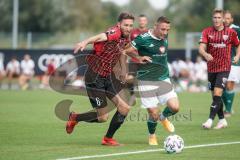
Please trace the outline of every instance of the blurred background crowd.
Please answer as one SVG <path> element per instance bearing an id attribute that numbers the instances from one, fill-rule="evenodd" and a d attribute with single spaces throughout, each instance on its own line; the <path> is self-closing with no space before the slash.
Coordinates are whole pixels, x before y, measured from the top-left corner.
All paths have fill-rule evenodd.
<path id="1" fill-rule="evenodd" d="M 236 24 L 240 24 L 239 0 L 204 0 L 200 1 L 196 0 L 140 0 L 93 0 L 89 1 L 83 0 L 4 0 L 0 0 L 0 13 L 1 17 L 0 26 L 0 89 L 22 89 L 49 88 L 49 76 L 66 77 L 66 83 L 80 87 L 84 87 L 84 68 L 73 71 L 66 67 L 62 67 L 58 69 L 63 63 L 69 63 L 68 66 L 77 65 L 73 58 L 72 51 L 74 44 L 90 36 L 103 31 L 116 23 L 116 17 L 123 11 L 128 11 L 132 13 L 137 17 L 141 14 L 147 15 L 148 23 L 147 27 L 150 28 L 156 18 L 162 15 L 169 17 L 171 21 L 171 31 L 168 37 L 170 57 L 169 58 L 169 65 L 170 73 L 175 85 L 176 91 L 204 92 L 207 91 L 207 69 L 206 62 L 197 54 L 198 41 L 203 28 L 211 25 L 211 14 L 212 8 L 218 7 L 227 8 L 233 13 Z M 69 50 L 64 55 L 55 53 L 51 54 L 52 50 L 58 50 L 57 52 L 62 53 L 65 49 Z M 16 51 L 23 52 L 20 57 Z M 134 26 L 138 27 L 138 20 Z M 37 54 L 34 50 L 40 50 Z M 45 56 L 44 60 L 40 59 Z M 56 68 L 58 72 L 55 72 Z"/>

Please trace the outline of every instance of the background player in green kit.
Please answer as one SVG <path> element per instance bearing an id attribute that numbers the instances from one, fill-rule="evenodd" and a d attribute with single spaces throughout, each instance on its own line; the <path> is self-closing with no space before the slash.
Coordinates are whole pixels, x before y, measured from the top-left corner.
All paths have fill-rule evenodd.
<path id="1" fill-rule="evenodd" d="M 230 73 L 226 84 L 226 88 L 223 93 L 222 98 L 225 105 L 225 109 L 224 116 L 226 117 L 230 117 L 232 113 L 232 106 L 235 94 L 234 90 L 235 84 L 240 82 L 240 60 L 237 64 L 233 63 L 232 62 Z M 240 38 L 240 27 L 236 25 L 232 24 L 234 20 L 230 11 L 225 11 L 224 18 L 224 25 L 235 30 L 237 32 L 238 36 L 239 40 Z M 233 45 L 231 55 L 233 61 L 233 57 L 235 57 L 236 53 L 236 49 Z"/>
<path id="2" fill-rule="evenodd" d="M 171 133 L 175 131 L 173 124 L 166 118 L 175 114 L 179 111 L 179 103 L 177 95 L 173 89 L 172 85 L 169 78 L 169 71 L 167 63 L 168 42 L 167 38 L 170 27 L 170 22 L 167 18 L 162 16 L 158 18 L 154 28 L 145 33 L 139 35 L 131 42 L 131 46 L 124 51 L 128 56 L 138 58 L 141 64 L 138 69 L 137 76 L 139 93 L 141 97 L 142 107 L 147 109 L 149 115 L 149 119 L 147 123 L 148 127 L 149 135 L 149 145 L 158 145 L 157 139 L 155 133 L 156 128 L 158 119 L 160 120 L 166 130 L 167 129 Z M 158 104 L 168 104 L 161 114 L 159 114 Z M 139 56 L 134 53 L 137 49 Z"/>

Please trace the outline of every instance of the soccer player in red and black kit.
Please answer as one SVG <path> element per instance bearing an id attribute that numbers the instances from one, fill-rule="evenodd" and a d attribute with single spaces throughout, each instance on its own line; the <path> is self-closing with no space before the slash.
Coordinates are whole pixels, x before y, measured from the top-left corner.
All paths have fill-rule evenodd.
<path id="1" fill-rule="evenodd" d="M 136 75 L 137 70 L 139 65 L 139 60 L 136 58 L 131 58 L 129 61 L 129 72 L 126 80 L 128 84 L 128 88 L 130 92 L 129 105 L 132 106 L 136 103 L 136 97 L 134 93 L 134 78 Z M 130 37 L 132 41 L 133 40 L 140 34 L 144 33 L 148 31 L 147 24 L 148 26 L 148 19 L 146 15 L 142 14 L 141 13 L 138 17 L 138 28 L 134 28 L 131 32 L 131 33 Z M 136 54 L 139 54 L 137 53 L 139 52 L 135 51 Z"/>
<path id="2" fill-rule="evenodd" d="M 233 60 L 235 64 L 239 61 L 240 53 L 240 43 L 236 31 L 227 27 L 223 26 L 224 18 L 224 11 L 220 9 L 216 9 L 213 11 L 212 18 L 213 26 L 205 28 L 202 33 L 200 40 L 199 52 L 207 61 L 208 71 L 208 75 L 209 87 L 212 92 L 213 101 L 210 108 L 210 113 L 209 118 L 206 122 L 202 124 L 202 127 L 209 130 L 212 126 L 213 121 L 217 113 L 219 121 L 215 128 L 215 129 L 219 129 L 227 127 L 227 122 L 224 117 L 223 108 L 223 103 L 221 97 L 230 72 L 231 64 L 231 49 L 232 45 L 237 47 L 237 53 Z"/>
<path id="3" fill-rule="evenodd" d="M 108 117 L 109 108 L 107 106 L 107 98 L 111 100 L 117 108 L 117 110 L 111 121 L 109 128 L 106 134 L 102 140 L 102 145 L 115 146 L 120 145 L 116 140 L 112 138 L 114 134 L 120 127 L 128 113 L 130 108 L 128 104 L 120 97 L 119 93 L 123 86 L 119 80 L 115 76 L 113 72 L 113 68 L 119 60 L 121 62 L 122 51 L 125 47 L 130 41 L 130 34 L 133 27 L 134 16 L 129 13 L 121 13 L 118 18 L 118 24 L 110 28 L 105 32 L 89 38 L 77 44 L 73 53 L 77 53 L 79 50 L 83 51 L 88 44 L 93 44 L 94 49 L 92 54 L 88 55 L 86 59 L 88 65 L 88 69 L 85 75 L 85 82 L 88 95 L 92 106 L 96 111 L 91 111 L 86 113 L 78 114 L 71 112 L 69 116 L 69 119 L 66 125 L 66 131 L 70 134 L 73 130 L 77 123 L 81 121 L 90 122 L 94 122 L 98 123 L 107 121 Z M 121 69 L 126 73 L 126 67 Z M 123 67 L 126 65 L 120 65 Z"/>

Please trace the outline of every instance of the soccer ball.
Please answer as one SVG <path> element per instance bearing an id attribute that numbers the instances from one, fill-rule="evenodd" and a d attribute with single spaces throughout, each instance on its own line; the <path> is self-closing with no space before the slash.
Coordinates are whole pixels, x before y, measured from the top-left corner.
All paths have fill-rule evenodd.
<path id="1" fill-rule="evenodd" d="M 164 148 L 166 152 L 170 154 L 173 153 L 179 153 L 183 150 L 184 146 L 184 142 L 182 138 L 180 136 L 176 135 L 170 135 L 165 139 L 164 144 Z"/>

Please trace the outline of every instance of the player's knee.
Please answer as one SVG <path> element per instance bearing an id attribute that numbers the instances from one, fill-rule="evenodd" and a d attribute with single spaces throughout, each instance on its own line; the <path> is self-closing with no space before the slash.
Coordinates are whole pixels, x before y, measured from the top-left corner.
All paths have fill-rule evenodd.
<path id="1" fill-rule="evenodd" d="M 173 108 L 172 111 L 175 113 L 179 112 L 179 107 L 175 107 L 177 108 Z"/>
<path id="2" fill-rule="evenodd" d="M 226 91 L 230 92 L 231 91 L 235 88 L 232 86 L 227 86 L 226 89 Z"/>
<path id="3" fill-rule="evenodd" d="M 158 121 L 159 117 L 159 113 L 158 110 L 152 109 L 148 109 L 148 111 L 150 119 L 152 119 L 154 121 Z"/>
<path id="4" fill-rule="evenodd" d="M 153 110 L 148 110 L 149 115 L 149 119 L 153 120 L 154 121 L 158 121 L 159 117 L 159 113 L 157 111 Z"/>
<path id="5" fill-rule="evenodd" d="M 156 113 L 150 113 L 150 115 L 149 115 L 151 120 L 156 121 L 160 120 L 159 119 L 159 115 Z"/>
<path id="6" fill-rule="evenodd" d="M 107 121 L 108 119 L 108 115 L 103 115 L 98 117 L 98 122 L 102 123 Z"/>
<path id="7" fill-rule="evenodd" d="M 176 98 L 174 101 L 170 101 L 172 102 L 167 104 L 170 110 L 175 113 L 179 112 L 180 106 L 179 102 Z"/>
<path id="8" fill-rule="evenodd" d="M 170 107 L 171 111 L 175 113 L 179 112 L 180 106 L 179 108 L 179 103 L 176 103 Z"/>
<path id="9" fill-rule="evenodd" d="M 122 108 L 118 109 L 119 113 L 121 113 L 123 115 L 127 115 L 130 109 L 128 108 Z"/>
<path id="10" fill-rule="evenodd" d="M 127 105 L 123 105 L 119 107 L 118 108 L 119 113 L 121 113 L 123 115 L 127 115 L 130 110 L 130 107 Z"/>

